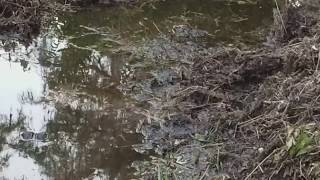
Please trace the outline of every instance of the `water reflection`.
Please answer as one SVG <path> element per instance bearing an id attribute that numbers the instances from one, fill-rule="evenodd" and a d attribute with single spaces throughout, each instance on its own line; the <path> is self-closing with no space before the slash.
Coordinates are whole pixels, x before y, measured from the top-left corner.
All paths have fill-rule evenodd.
<path id="1" fill-rule="evenodd" d="M 25 72 L 23 67 L 17 63 L 13 63 L 6 61 L 2 60 L 0 63 L 0 71 L 2 75 L 0 77 L 1 91 L 0 96 L 2 103 L 0 103 L 0 111 L 7 121 L 10 119 L 10 113 L 12 119 L 17 119 L 18 114 L 20 110 L 29 117 L 26 121 L 31 129 L 40 130 L 46 125 L 42 122 L 50 119 L 49 114 L 41 109 L 48 108 L 47 111 L 51 111 L 49 107 L 46 107 L 40 104 L 34 104 L 26 103 L 27 99 L 32 99 L 32 103 L 37 101 L 37 96 L 41 95 L 43 91 L 43 86 L 44 82 L 41 76 L 41 71 L 37 68 L 32 68 L 32 70 Z"/>
<path id="2" fill-rule="evenodd" d="M 266 24 L 271 19 L 272 9 L 269 1 L 264 1 L 260 4 L 246 5 L 206 0 L 172 0 L 159 3 L 156 8 L 134 9 L 129 10 L 120 8 L 103 9 L 99 8 L 86 10 L 73 14 L 69 14 L 56 19 L 53 26 L 47 31 L 42 33 L 28 48 L 16 42 L 10 43 L 6 42 L 0 50 L 0 146 L 1 179 L 42 179 L 78 179 L 99 177 L 101 179 L 128 179 L 133 177 L 130 167 L 131 163 L 145 158 L 132 150 L 131 145 L 140 143 L 140 137 L 135 132 L 136 122 L 143 118 L 134 113 L 135 102 L 122 94 L 117 87 L 129 73 L 122 68 L 131 56 L 120 49 L 130 48 L 130 44 L 145 38 L 151 38 L 160 32 L 168 32 L 174 24 L 186 24 L 207 30 L 214 35 L 214 41 L 230 41 L 237 37 Z M 35 139 L 28 141 L 23 141 L 20 136 L 21 132 L 46 133 L 48 137 L 42 142 Z"/>
<path id="3" fill-rule="evenodd" d="M 0 128 L 2 137 L 1 146 L 5 147 L 0 155 L 5 161 L 1 174 L 8 179 L 20 178 L 29 179 L 40 179 L 44 177 L 52 177 L 56 179 L 78 179 L 95 176 L 99 176 L 112 179 L 117 178 L 126 179 L 132 176 L 130 172 L 130 164 L 143 157 L 132 150 L 130 146 L 140 142 L 139 137 L 134 131 L 136 122 L 140 117 L 134 114 L 132 101 L 123 96 L 116 88 L 121 78 L 121 55 L 102 56 L 99 52 L 80 49 L 66 46 L 67 42 L 49 34 L 43 34 L 30 47 L 26 48 L 21 45 L 17 44 L 15 49 L 20 49 L 17 54 L 12 51 L 4 52 L 0 62 L 1 78 L 0 77 L 2 102 L 0 108 L 2 114 L 1 122 L 4 126 Z M 45 132 L 49 137 L 42 143 L 32 136 Z M 26 169 L 20 171 L 23 165 L 29 165 Z M 34 135 L 27 137 L 28 133 Z M 19 169 L 18 173 L 13 169 Z M 22 131 L 26 133 L 21 135 Z"/>
<path id="4" fill-rule="evenodd" d="M 1 152 L 0 156 L 9 156 L 8 162 L 6 162 L 10 165 L 1 173 L 0 178 L 1 179 L 9 179 L 7 180 L 16 179 L 47 179 L 49 178 L 41 173 L 42 169 L 40 166 L 36 165 L 33 159 L 29 157 L 23 157 L 18 151 L 10 149 L 8 149 Z"/>
<path id="5" fill-rule="evenodd" d="M 117 177 L 121 179 L 128 179 L 128 174 L 129 170 L 128 165 L 135 160 L 141 159 L 138 154 L 131 152 L 131 147 L 132 143 L 137 143 L 137 136 L 132 133 L 131 123 L 127 116 L 127 112 L 120 110 L 116 112 L 115 111 L 98 113 L 94 111 L 85 111 L 73 110 L 69 107 L 59 109 L 55 119 L 48 124 L 49 136 L 54 141 L 54 145 L 47 151 L 59 152 L 60 156 L 56 156 L 56 154 L 47 154 L 47 159 L 48 163 L 46 169 L 53 169 L 49 172 L 50 175 L 59 179 L 77 179 L 89 176 L 91 174 L 98 169 L 106 169 L 105 174 L 108 177 L 113 178 Z M 130 118 L 135 119 L 136 118 L 131 116 Z"/>
<path id="6" fill-rule="evenodd" d="M 121 44 L 129 43 L 122 38 L 129 38 L 132 40 L 139 40 L 147 38 L 152 38 L 160 32 L 165 34 L 171 31 L 173 26 L 184 24 L 207 31 L 212 35 L 211 44 L 241 42 L 255 44 L 263 34 L 269 25 L 273 23 L 273 1 L 266 0 L 254 1 L 210 0 L 172 0 L 168 1 L 160 1 L 151 7 L 147 6 L 141 9 L 134 9 L 114 8 L 108 9 L 102 8 L 88 9 L 66 17 L 62 21 L 66 24 L 62 28 L 63 32 L 75 43 L 84 46 L 103 47 L 103 49 Z"/>

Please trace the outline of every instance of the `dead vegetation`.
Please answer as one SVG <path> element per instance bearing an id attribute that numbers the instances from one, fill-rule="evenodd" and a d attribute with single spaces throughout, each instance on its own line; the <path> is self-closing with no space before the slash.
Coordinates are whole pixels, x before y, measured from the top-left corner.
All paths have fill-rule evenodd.
<path id="1" fill-rule="evenodd" d="M 21 41 L 30 41 L 34 37 L 38 35 L 43 25 L 50 22 L 50 19 L 55 12 L 67 12 L 71 11 L 78 10 L 77 6 L 86 7 L 92 5 L 102 5 L 106 6 L 123 5 L 133 5 L 138 1 L 132 0 L 0 0 L 0 33 L 5 36 L 0 38 L 3 39 L 17 38 Z"/>
<path id="2" fill-rule="evenodd" d="M 68 8 L 54 0 L 53 1 L 47 0 L 0 0 L 0 26 L 1 40 L 17 40 L 23 42 L 27 44 L 35 37 L 39 34 L 41 29 L 44 28 L 44 25 L 48 24 L 53 16 L 52 16 L 55 12 L 59 11 L 63 11 Z"/>
<path id="3" fill-rule="evenodd" d="M 1 0 L 0 3 L 0 25 L 2 32 L 14 32 L 20 34 L 22 34 L 27 37 L 33 35 L 31 34 L 35 34 L 39 33 L 41 18 L 41 8 L 43 8 L 41 3 L 37 0 Z"/>
<path id="4" fill-rule="evenodd" d="M 153 108 L 146 114 L 148 121 L 142 131 L 146 137 L 146 142 L 152 141 L 151 146 L 154 150 L 164 146 L 168 151 L 162 150 L 162 156 L 154 157 L 147 169 L 140 169 L 145 177 L 156 177 L 162 179 L 317 179 L 320 175 L 320 133 L 319 129 L 320 111 L 320 51 L 318 31 L 319 19 L 316 8 L 306 3 L 300 6 L 290 5 L 280 14 L 275 13 L 275 28 L 269 35 L 267 43 L 268 47 L 244 51 L 239 49 L 222 47 L 209 49 L 206 56 L 196 56 L 193 60 L 189 73 L 180 69 L 177 74 L 181 74 L 180 80 L 174 85 L 176 89 L 162 97 L 157 97 L 158 103 L 151 102 L 162 108 Z M 175 136 L 179 129 L 186 128 L 182 137 Z M 145 129 L 152 129 L 150 134 Z"/>

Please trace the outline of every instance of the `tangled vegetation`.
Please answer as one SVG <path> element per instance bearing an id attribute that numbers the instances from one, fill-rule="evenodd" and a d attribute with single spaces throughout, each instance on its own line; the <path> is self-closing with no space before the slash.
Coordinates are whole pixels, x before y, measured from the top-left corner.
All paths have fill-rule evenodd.
<path id="1" fill-rule="evenodd" d="M 0 0 L 0 25 L 2 33 L 6 32 L 10 34 L 17 34 L 21 35 L 25 38 L 31 38 L 34 34 L 38 34 L 40 30 L 41 22 L 43 14 L 43 9 L 47 9 L 42 1 L 32 0 Z"/>

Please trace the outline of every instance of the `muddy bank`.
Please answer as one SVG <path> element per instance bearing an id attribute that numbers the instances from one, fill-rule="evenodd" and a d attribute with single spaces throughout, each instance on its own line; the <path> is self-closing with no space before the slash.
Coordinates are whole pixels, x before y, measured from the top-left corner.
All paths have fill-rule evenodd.
<path id="1" fill-rule="evenodd" d="M 318 124 L 319 114 L 318 104 L 319 84 L 318 80 L 319 72 L 319 39 L 316 35 L 318 28 L 319 18 L 316 14 L 318 7 L 306 2 L 302 4 L 290 4 L 280 11 L 276 7 L 274 11 L 275 25 L 262 48 L 255 48 L 240 49 L 233 47 L 216 47 L 208 48 L 195 40 L 207 35 L 196 30 L 187 38 L 182 41 L 178 41 L 179 34 L 175 30 L 171 35 L 149 43 L 142 52 L 153 52 L 138 55 L 133 61 L 138 61 L 142 56 L 158 66 L 159 71 L 141 75 L 142 69 L 147 68 L 138 66 L 133 69 L 134 74 L 124 90 L 145 104 L 139 112 L 147 117 L 140 125 L 138 129 L 145 137 L 144 144 L 136 147 L 137 151 L 142 152 L 149 150 L 155 150 L 159 156 L 154 157 L 152 161 L 145 164 L 138 164 L 137 168 L 145 178 L 167 178 L 188 179 L 192 178 L 205 179 L 313 179 L 319 176 L 318 172 L 319 156 L 318 146 L 319 134 Z M 202 34 L 196 38 L 192 37 Z"/>

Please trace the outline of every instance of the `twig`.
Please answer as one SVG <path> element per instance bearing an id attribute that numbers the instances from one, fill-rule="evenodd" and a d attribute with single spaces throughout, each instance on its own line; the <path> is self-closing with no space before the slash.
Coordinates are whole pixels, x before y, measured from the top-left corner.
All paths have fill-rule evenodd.
<path id="1" fill-rule="evenodd" d="M 244 180 L 248 180 L 255 172 L 258 168 L 259 169 L 260 166 L 269 158 L 279 149 L 276 149 L 271 153 L 257 165 L 248 175 Z"/>
<path id="2" fill-rule="evenodd" d="M 318 72 L 320 61 L 320 49 L 318 52 L 318 59 L 315 72 L 316 74 Z"/>
<path id="3" fill-rule="evenodd" d="M 238 126 L 241 126 L 250 124 L 259 120 L 262 118 L 263 118 L 264 115 L 260 115 L 256 117 L 255 117 L 243 122 L 238 123 Z"/>
<path id="4" fill-rule="evenodd" d="M 210 165 L 208 165 L 205 171 L 202 176 L 201 176 L 199 180 L 203 180 L 205 176 L 206 176 L 209 169 Z"/>
<path id="5" fill-rule="evenodd" d="M 154 21 L 152 22 L 155 27 L 160 34 L 163 34 L 156 24 L 155 23 Z"/>
<path id="6" fill-rule="evenodd" d="M 184 169 L 187 170 L 192 170 L 192 168 L 190 167 L 185 166 L 179 163 L 170 161 L 170 163 L 175 164 L 173 165 L 179 166 L 179 167 Z M 149 156 L 152 158 L 160 161 L 164 163 L 168 163 L 168 161 L 159 157 L 153 156 Z"/>
<path id="7" fill-rule="evenodd" d="M 287 32 L 284 22 L 282 15 L 279 8 L 277 0 L 274 0 L 274 1 L 276 5 L 277 10 L 280 18 L 283 29 L 285 33 L 286 35 L 287 33 Z"/>

